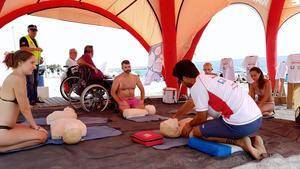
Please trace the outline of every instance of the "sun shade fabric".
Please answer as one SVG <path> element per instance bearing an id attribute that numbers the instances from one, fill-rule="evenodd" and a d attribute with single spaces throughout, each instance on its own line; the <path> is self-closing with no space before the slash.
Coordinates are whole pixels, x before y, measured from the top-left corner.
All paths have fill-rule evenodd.
<path id="1" fill-rule="evenodd" d="M 116 23 L 108 18 L 92 12 L 85 10 L 76 8 L 82 6 L 87 4 L 91 7 L 95 8 L 100 8 L 120 19 L 123 21 L 136 31 L 150 46 L 158 43 L 162 42 L 161 34 L 158 17 L 156 13 L 158 7 L 157 2 L 144 0 L 112 0 L 98 1 L 88 0 L 74 1 L 70 0 L 68 1 L 60 2 L 64 5 L 53 8 L 53 7 L 39 11 L 35 12 L 29 12 L 26 14 L 32 14 L 32 15 L 69 21 L 88 24 L 119 28 L 124 27 Z M 6 0 L 3 4 L 2 10 L 0 12 L 0 18 L 8 14 L 23 8 L 25 9 L 31 5 L 43 5 L 52 1 L 23 0 L 17 2 L 10 0 Z M 54 4 L 59 2 L 52 0 Z M 2 6 L 0 1 L 0 7 Z"/>
<path id="2" fill-rule="evenodd" d="M 30 15 L 37 16 L 51 18 L 66 21 L 81 23 L 93 25 L 105 26 L 110 27 L 117 28 L 121 28 L 119 25 L 107 18 L 101 15 L 85 10 L 74 8 L 70 8 L 63 7 L 59 8 L 49 9 L 33 13 Z"/>
<path id="3" fill-rule="evenodd" d="M 297 14 L 300 12 L 300 0 L 285 0 L 284 8 L 283 9 L 280 20 L 280 26 L 288 19 Z"/>

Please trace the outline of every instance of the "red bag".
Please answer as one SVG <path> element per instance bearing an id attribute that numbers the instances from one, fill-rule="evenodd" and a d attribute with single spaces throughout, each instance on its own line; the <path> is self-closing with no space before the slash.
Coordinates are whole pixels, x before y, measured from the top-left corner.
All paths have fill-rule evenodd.
<path id="1" fill-rule="evenodd" d="M 142 144 L 149 147 L 152 146 L 163 144 L 163 136 L 160 134 L 155 133 L 152 131 L 142 131 L 138 132 L 132 135 L 131 136 L 132 141 L 137 143 Z"/>

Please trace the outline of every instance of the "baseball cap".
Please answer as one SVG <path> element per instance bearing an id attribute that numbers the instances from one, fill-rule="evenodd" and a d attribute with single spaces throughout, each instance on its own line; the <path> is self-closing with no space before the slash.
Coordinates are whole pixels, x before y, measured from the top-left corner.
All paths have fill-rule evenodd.
<path id="1" fill-rule="evenodd" d="M 37 26 L 32 24 L 30 25 L 28 25 L 28 30 L 37 31 L 38 31 Z"/>

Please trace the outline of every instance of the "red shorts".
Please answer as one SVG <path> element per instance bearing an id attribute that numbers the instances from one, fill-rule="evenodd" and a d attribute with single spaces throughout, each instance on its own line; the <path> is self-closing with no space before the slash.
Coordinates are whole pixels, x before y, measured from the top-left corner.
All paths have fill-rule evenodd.
<path id="1" fill-rule="evenodd" d="M 135 108 L 141 107 L 143 105 L 142 101 L 134 97 L 130 98 L 121 98 L 121 102 L 119 104 L 118 102 L 119 108 L 119 109 L 124 110 L 124 109 Z"/>

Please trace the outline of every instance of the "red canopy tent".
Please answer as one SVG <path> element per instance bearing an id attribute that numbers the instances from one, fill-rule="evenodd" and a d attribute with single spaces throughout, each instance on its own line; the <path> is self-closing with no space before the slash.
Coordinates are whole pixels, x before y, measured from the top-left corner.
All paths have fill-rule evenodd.
<path id="1" fill-rule="evenodd" d="M 246 4 L 254 8 L 260 15 L 265 26 L 266 34 L 267 65 L 270 78 L 274 83 L 277 52 L 276 54 L 276 39 L 279 28 L 285 21 L 300 11 L 300 0 L 198 0 L 105 0 L 101 1 L 87 0 L 24 0 L 20 1 L 8 0 L 0 0 L 0 28 L 15 19 L 26 14 L 63 20 L 125 29 L 133 35 L 144 47 L 148 51 L 152 45 L 163 42 L 164 54 L 164 74 L 167 86 L 176 87 L 177 83 L 172 74 L 172 69 L 176 62 L 184 58 L 188 59 L 192 59 L 194 51 L 201 36 L 207 25 L 213 16 L 221 10 L 232 4 L 241 3 Z"/>

